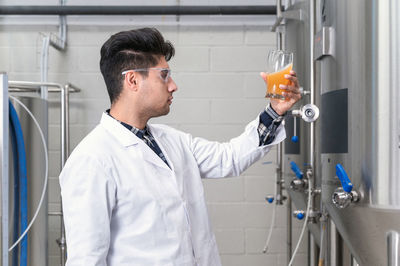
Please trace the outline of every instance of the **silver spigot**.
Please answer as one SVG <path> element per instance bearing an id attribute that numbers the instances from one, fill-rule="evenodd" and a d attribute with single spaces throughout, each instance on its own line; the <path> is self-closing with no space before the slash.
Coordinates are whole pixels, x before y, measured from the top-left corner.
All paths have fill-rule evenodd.
<path id="1" fill-rule="evenodd" d="M 353 185 L 350 180 L 344 168 L 341 164 L 337 164 L 336 167 L 336 173 L 342 185 L 342 186 L 337 188 L 332 195 L 332 201 L 336 207 L 341 209 L 345 208 L 351 204 L 359 201 L 360 197 L 359 193 L 354 190 L 353 189 Z"/>
<path id="2" fill-rule="evenodd" d="M 305 191 L 305 190 L 308 186 L 308 182 L 307 178 L 304 178 L 304 174 L 303 173 L 296 163 L 293 161 L 290 162 L 291 168 L 291 169 L 295 175 L 293 180 L 292 180 L 290 184 L 290 188 L 294 191 Z"/>
<path id="3" fill-rule="evenodd" d="M 300 178 L 295 178 L 291 181 L 290 186 L 291 190 L 296 191 L 305 191 L 307 189 L 308 185 L 308 180 L 306 178 L 298 179 Z"/>
<path id="4" fill-rule="evenodd" d="M 358 202 L 360 197 L 359 198 L 359 194 L 356 191 L 352 190 L 353 191 L 349 192 L 344 191 L 342 187 L 340 187 L 336 189 L 332 196 L 332 201 L 336 207 L 342 209 L 348 207 L 351 203 Z"/>
<path id="5" fill-rule="evenodd" d="M 304 89 L 305 88 L 301 87 L 298 89 L 300 90 L 300 94 L 303 96 L 306 96 L 311 94 L 311 91 L 304 90 Z"/>
<path id="6" fill-rule="evenodd" d="M 319 116 L 319 109 L 316 105 L 310 104 L 309 104 L 302 106 L 300 109 L 291 111 L 291 114 L 296 117 L 300 117 L 306 122 L 313 122 L 317 120 Z"/>

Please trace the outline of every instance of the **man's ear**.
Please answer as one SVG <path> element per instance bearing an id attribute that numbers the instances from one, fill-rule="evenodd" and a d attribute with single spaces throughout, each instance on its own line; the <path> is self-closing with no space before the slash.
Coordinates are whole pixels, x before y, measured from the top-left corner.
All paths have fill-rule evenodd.
<path id="1" fill-rule="evenodd" d="M 129 90 L 137 91 L 139 82 L 140 82 L 140 78 L 141 78 L 137 72 L 128 72 L 125 74 L 124 83 Z"/>

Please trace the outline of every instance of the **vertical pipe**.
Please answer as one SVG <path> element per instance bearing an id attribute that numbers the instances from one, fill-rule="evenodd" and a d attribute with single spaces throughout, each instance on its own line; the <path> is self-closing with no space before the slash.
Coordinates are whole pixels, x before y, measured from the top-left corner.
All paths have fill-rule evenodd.
<path id="1" fill-rule="evenodd" d="M 317 266 L 318 264 L 318 250 L 316 242 L 311 232 L 309 230 L 308 235 L 309 243 L 308 256 L 309 266 Z"/>
<path id="2" fill-rule="evenodd" d="M 0 72 L 0 88 L 1 92 L 0 101 L 0 108 L 2 112 L 0 123 L 1 128 L 0 133 L 2 137 L 0 141 L 1 149 L 1 172 L 2 176 L 1 185 L 1 238 L 2 260 L 1 258 L 2 265 L 7 266 L 9 265 L 9 253 L 8 249 L 9 241 L 9 177 L 9 146 L 8 148 L 9 140 L 9 115 L 8 92 L 8 78 L 6 72 Z"/>
<path id="3" fill-rule="evenodd" d="M 310 104 L 314 104 L 315 100 L 315 95 L 314 62 L 314 40 L 315 30 L 314 19 L 315 13 L 314 8 L 315 10 L 315 6 L 314 0 L 310 0 L 310 9 L 309 7 L 310 12 L 309 16 L 310 20 L 310 59 L 309 57 L 310 63 Z M 310 123 L 310 137 L 309 141 L 310 145 L 310 151 L 309 163 L 311 167 L 314 167 L 314 123 Z"/>
<path id="4" fill-rule="evenodd" d="M 61 168 L 63 168 L 68 157 L 69 149 L 69 104 L 68 106 L 69 98 L 69 85 L 60 88 L 61 90 Z M 61 265 L 64 266 L 66 263 L 66 246 L 65 229 L 62 209 L 61 207 L 61 226 L 60 239 L 57 241 L 60 247 L 61 255 Z M 59 201 L 62 203 L 62 200 Z"/>
<path id="5" fill-rule="evenodd" d="M 353 255 L 351 255 L 351 266 L 360 266 Z"/>
<path id="6" fill-rule="evenodd" d="M 287 255 L 287 263 L 288 265 L 290 261 L 292 256 L 292 208 L 291 204 L 292 204 L 291 200 L 290 195 L 288 195 L 286 209 L 287 207 L 287 228 L 286 241 L 287 247 L 286 245 Z M 283 187 L 282 189 L 283 181 L 283 147 L 284 143 L 282 142 L 278 144 L 277 153 L 277 159 L 278 169 L 280 170 L 279 173 L 277 181 L 279 180 L 279 195 L 281 195 L 281 199 L 280 204 L 283 204 L 282 197 L 283 199 L 282 193 Z M 284 48 L 284 36 L 281 30 L 276 31 L 277 45 L 277 49 L 279 50 L 283 50 Z"/>
<path id="7" fill-rule="evenodd" d="M 283 181 L 282 174 L 283 170 L 282 157 L 282 150 L 283 152 L 282 145 L 283 147 L 282 142 L 278 144 L 277 151 L 277 166 L 276 180 L 277 184 L 276 189 L 277 189 L 276 194 L 276 204 L 281 205 L 283 205 L 283 192 L 282 194 L 283 188 Z"/>
<path id="8" fill-rule="evenodd" d="M 315 20 L 315 0 L 310 0 L 310 5 L 309 9 L 310 13 L 309 15 L 310 23 L 310 59 L 309 57 L 310 63 L 310 104 L 315 104 L 315 79 L 314 50 Z M 307 171 L 307 175 L 312 181 L 313 186 L 310 185 L 309 189 L 314 190 L 315 188 L 315 184 L 317 184 L 315 176 L 315 159 L 314 155 L 315 143 L 315 122 L 310 123 L 309 142 L 309 165 Z M 313 193 L 311 199 L 309 211 L 312 212 L 315 210 L 315 201 L 316 199 Z"/>
<path id="9" fill-rule="evenodd" d="M 336 227 L 332 219 L 329 219 L 329 238 L 330 236 L 329 243 L 329 265 L 332 266 L 340 266 L 341 264 L 338 259 L 339 257 L 339 240 Z"/>
<path id="10" fill-rule="evenodd" d="M 283 168 L 283 155 L 282 142 L 278 144 L 277 151 L 277 163 L 276 180 L 277 184 L 276 189 L 277 187 L 276 196 L 276 204 L 281 205 L 283 205 L 283 193 L 282 195 L 283 188 L 283 184 L 282 180 L 283 180 L 282 176 Z M 277 31 L 276 32 L 276 40 L 277 48 L 278 50 L 282 50 L 282 34 L 279 30 Z"/>
<path id="11" fill-rule="evenodd" d="M 291 195 L 288 195 L 287 204 L 287 244 L 286 248 L 287 252 L 287 263 L 288 265 L 290 261 L 292 256 L 292 205 L 291 207 L 292 203 L 290 196 Z"/>
<path id="12" fill-rule="evenodd" d="M 387 235 L 387 259 L 388 263 L 387 266 L 400 266 L 400 237 L 399 233 L 394 231 L 390 231 Z"/>
<path id="13" fill-rule="evenodd" d="M 42 40 L 41 60 L 40 63 L 41 78 L 41 82 L 47 82 L 48 78 L 48 57 L 49 53 L 50 37 L 48 36 L 44 36 Z M 41 86 L 41 98 L 43 99 L 47 99 L 48 97 L 48 90 L 47 86 Z"/>

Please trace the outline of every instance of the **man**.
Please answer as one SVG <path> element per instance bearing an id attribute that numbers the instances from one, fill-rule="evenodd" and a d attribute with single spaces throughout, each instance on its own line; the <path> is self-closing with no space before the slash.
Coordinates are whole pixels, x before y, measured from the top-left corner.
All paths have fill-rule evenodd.
<path id="1" fill-rule="evenodd" d="M 216 143 L 197 138 L 164 125 L 147 124 L 150 118 L 168 114 L 177 87 L 173 79 L 167 62 L 175 53 L 171 43 L 165 41 L 156 29 L 145 28 L 136 30 L 121 32 L 111 36 L 102 47 L 100 66 L 111 101 L 111 109 L 104 113 L 99 124 L 75 149 L 68 160 L 60 176 L 60 180 L 68 251 L 67 265 L 139 265 L 143 266 L 158 265 L 162 266 L 191 265 L 208 266 L 221 265 L 215 238 L 208 217 L 201 178 L 215 178 L 239 175 L 253 163 L 265 155 L 273 144 L 279 143 L 286 137 L 281 124 L 282 116 L 300 97 L 298 81 L 293 71 L 287 78 L 292 81 L 293 86 L 283 86 L 286 92 L 287 101 L 271 100 L 271 105 L 246 127 L 245 132 L 227 143 Z"/>

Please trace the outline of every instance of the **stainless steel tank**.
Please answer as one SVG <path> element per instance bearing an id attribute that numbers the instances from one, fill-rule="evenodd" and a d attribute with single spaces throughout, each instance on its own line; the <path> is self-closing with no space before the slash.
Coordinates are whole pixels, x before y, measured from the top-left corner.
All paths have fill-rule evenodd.
<path id="1" fill-rule="evenodd" d="M 23 132 L 26 151 L 28 187 L 28 223 L 31 221 L 38 205 L 42 192 L 45 174 L 45 158 L 44 151 L 40 135 L 34 123 L 28 113 L 16 102 L 12 101 L 19 118 Z M 28 233 L 28 265 L 33 266 L 43 266 L 48 265 L 48 198 L 46 193 L 43 204 L 35 222 Z M 36 118 L 41 127 L 46 140 L 48 135 L 48 120 L 47 115 L 48 111 L 47 101 L 36 97 L 16 97 L 26 105 Z M 9 227 L 11 233 L 13 226 L 12 214 L 13 200 L 13 182 L 12 167 L 13 163 L 12 154 L 10 151 L 9 161 L 10 169 L 10 188 L 9 192 L 10 212 Z M 12 232 L 9 237 L 10 241 L 9 247 L 12 245 Z M 8 264 L 11 265 L 11 257 Z M 13 254 L 9 253 L 10 256 Z"/>
<path id="2" fill-rule="evenodd" d="M 319 153 L 322 181 L 322 200 L 344 241 L 359 264 L 363 266 L 392 265 L 395 257 L 399 258 L 399 248 L 394 246 L 400 230 L 400 143 L 400 104 L 399 87 L 400 67 L 400 21 L 398 17 L 400 5 L 397 0 L 378 1 L 370 0 L 317 0 L 316 19 L 315 58 L 318 62 L 316 74 L 318 78 L 317 90 L 320 97 L 318 104 L 321 114 L 319 127 L 320 147 Z M 341 164 L 353 185 L 352 193 L 343 193 L 335 168 L 337 164 Z M 336 192 L 336 205 L 331 196 Z"/>

